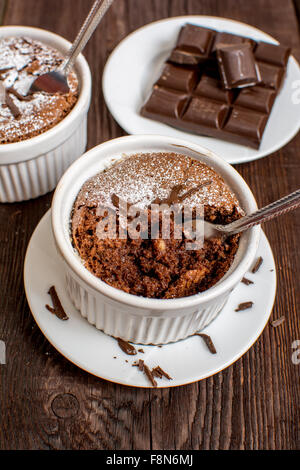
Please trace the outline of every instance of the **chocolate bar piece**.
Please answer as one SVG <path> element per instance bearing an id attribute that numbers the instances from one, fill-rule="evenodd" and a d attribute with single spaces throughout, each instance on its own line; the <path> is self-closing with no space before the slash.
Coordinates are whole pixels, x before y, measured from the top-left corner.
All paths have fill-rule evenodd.
<path id="1" fill-rule="evenodd" d="M 219 45 L 216 51 L 221 78 L 225 89 L 229 89 L 257 84 L 260 80 L 259 70 L 256 65 L 251 45 L 247 43 L 239 43 L 241 44 L 225 45 Z"/>
<path id="2" fill-rule="evenodd" d="M 155 86 L 150 97 L 142 109 L 141 114 L 146 117 L 152 118 L 173 125 L 178 125 L 178 121 L 181 117 L 184 109 L 187 103 L 188 97 L 186 93 L 175 90 L 166 89 L 162 87 Z"/>
<path id="3" fill-rule="evenodd" d="M 229 33 L 223 32 L 218 32 L 216 35 L 212 49 L 212 52 L 216 52 L 217 48 L 223 45 L 235 45 L 243 43 L 249 43 L 252 49 L 253 50 L 256 44 L 255 41 L 249 38 Z"/>
<path id="4" fill-rule="evenodd" d="M 283 67 L 287 66 L 287 62 L 291 52 L 291 48 L 281 45 L 277 45 L 263 42 L 259 42 L 255 50 L 255 56 L 256 60 L 266 62 L 275 65 Z"/>
<path id="5" fill-rule="evenodd" d="M 257 43 L 251 39 L 207 29 L 193 25 L 186 25 L 181 29 L 176 46 L 171 55 L 172 61 L 168 60 L 165 65 L 161 75 L 154 85 L 150 96 L 141 110 L 141 115 L 187 131 L 213 137 L 258 149 L 260 145 L 273 105 L 284 79 L 286 69 L 287 57 L 290 53 L 290 49 L 282 46 L 272 45 L 270 56 L 269 44 L 263 43 Z M 239 84 L 239 88 L 227 89 L 223 87 L 219 71 L 215 48 L 221 51 L 229 52 L 236 54 L 239 62 L 241 58 L 241 49 L 243 58 L 251 56 L 251 61 L 246 61 L 246 73 L 240 67 L 232 68 L 232 57 L 222 63 L 229 75 L 229 81 L 235 85 Z M 239 82 L 245 80 L 246 85 L 250 75 L 254 75 L 255 62 L 253 52 L 260 57 L 256 64 L 261 78 L 260 82 L 252 86 L 241 87 Z M 241 69 L 245 76 L 241 81 Z"/>
<path id="6" fill-rule="evenodd" d="M 285 68 L 272 65 L 267 63 L 261 62 L 257 62 L 258 67 L 260 72 L 261 80 L 260 85 L 264 86 L 268 88 L 271 88 L 275 90 L 279 90 L 280 87 L 283 81 L 283 80 L 285 73 Z"/>
<path id="7" fill-rule="evenodd" d="M 188 130 L 209 135 L 217 135 L 218 133 L 214 133 L 215 130 L 218 131 L 223 127 L 227 116 L 230 110 L 229 106 L 223 103 L 202 97 L 194 97 L 189 105 L 187 110 L 184 114 L 182 119 L 184 127 L 188 122 L 187 128 Z"/>
<path id="8" fill-rule="evenodd" d="M 257 148 L 259 146 L 265 127 L 267 123 L 268 116 L 264 114 L 258 112 L 243 108 L 234 107 L 228 120 L 224 127 L 223 132 L 231 134 L 232 140 L 236 142 L 236 143 L 248 145 L 252 141 L 252 146 Z"/>
<path id="9" fill-rule="evenodd" d="M 197 72 L 194 70 L 188 69 L 170 64 L 166 64 L 163 70 L 162 74 L 157 82 L 157 85 L 168 88 L 170 88 L 181 91 L 190 92 L 193 90 L 198 80 Z"/>
<path id="10" fill-rule="evenodd" d="M 258 86 L 243 88 L 239 93 L 239 94 L 234 103 L 236 105 L 255 110 L 268 114 L 270 113 L 275 100 L 276 95 L 275 91 L 265 88 Z"/>
<path id="11" fill-rule="evenodd" d="M 215 100 L 230 104 L 233 100 L 234 94 L 231 90 L 226 90 L 222 88 L 221 82 L 217 78 L 211 77 L 207 75 L 202 75 L 202 76 L 194 92 L 195 95 L 200 96 L 206 97 Z"/>
<path id="12" fill-rule="evenodd" d="M 172 52 L 169 61 L 180 64 L 196 65 L 208 59 L 214 39 L 215 33 L 213 30 L 196 26 L 191 24 L 187 24 L 181 28 L 181 29 L 175 49 Z"/>

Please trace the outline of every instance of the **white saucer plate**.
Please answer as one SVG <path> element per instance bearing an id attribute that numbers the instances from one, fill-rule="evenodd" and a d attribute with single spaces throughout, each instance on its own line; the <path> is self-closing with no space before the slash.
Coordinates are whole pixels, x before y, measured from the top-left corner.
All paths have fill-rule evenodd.
<path id="1" fill-rule="evenodd" d="M 148 366 L 152 368 L 159 365 L 174 379 L 170 381 L 166 379 L 158 380 L 158 387 L 178 386 L 194 382 L 213 375 L 229 366 L 242 356 L 253 344 L 261 334 L 270 316 L 274 302 L 276 287 L 276 272 L 273 256 L 268 242 L 263 232 L 257 255 L 263 257 L 263 263 L 256 274 L 247 273 L 247 278 L 255 282 L 248 286 L 242 283 L 234 290 L 219 316 L 203 331 L 211 337 L 218 353 L 211 354 L 202 339 L 196 336 L 160 347 L 156 346 L 136 346 L 136 350 L 141 348 L 145 351 L 134 356 L 127 356 L 119 347 L 116 340 L 100 331 L 86 321 L 75 308 L 66 294 L 63 263 L 56 250 L 51 229 L 50 211 L 48 211 L 35 229 L 27 249 L 24 268 L 24 280 L 27 299 L 35 321 L 47 339 L 63 356 L 82 369 L 96 376 L 112 382 L 135 387 L 151 387 L 146 377 L 131 363 L 142 358 Z M 45 304 L 52 303 L 47 291 L 54 284 L 60 299 L 69 317 L 67 321 L 60 320 L 45 308 Z M 246 301 L 254 302 L 252 309 L 234 312 L 238 305 Z"/>
<path id="2" fill-rule="evenodd" d="M 245 36 L 258 40 L 274 43 L 278 43 L 274 38 L 252 26 L 232 20 L 206 16 L 187 16 L 166 19 L 149 24 L 140 28 L 122 40 L 109 57 L 104 70 L 102 84 L 105 101 L 112 115 L 121 127 L 129 134 L 154 134 L 172 136 L 188 140 L 208 148 L 223 158 L 228 162 L 236 164 L 258 159 L 273 153 L 285 145 L 300 131 L 300 103 L 292 96 L 299 95 L 300 77 L 300 66 L 293 56 L 289 58 L 286 79 L 273 107 L 259 150 L 254 149 L 209 137 L 201 136 L 179 130 L 165 124 L 140 116 L 139 111 L 149 95 L 153 84 L 160 75 L 164 61 L 166 60 L 175 44 L 178 33 L 182 25 L 188 22 L 198 25 Z"/>

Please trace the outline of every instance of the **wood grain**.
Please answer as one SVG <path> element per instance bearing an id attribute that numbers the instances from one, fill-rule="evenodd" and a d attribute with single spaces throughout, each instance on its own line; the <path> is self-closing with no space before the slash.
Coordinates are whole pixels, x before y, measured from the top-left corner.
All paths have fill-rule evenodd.
<path id="1" fill-rule="evenodd" d="M 299 212 L 287 215 L 279 221 L 270 222 L 265 229 L 274 252 L 278 271 L 278 290 L 272 318 L 286 317 L 286 321 L 278 328 L 267 327 L 255 345 L 235 364 L 215 376 L 197 383 L 172 389 L 154 390 L 134 389 L 105 382 L 78 369 L 58 354 L 42 335 L 32 318 L 24 294 L 22 272 L 26 247 L 36 225 L 50 205 L 52 194 L 24 203 L 0 205 L 0 279 L 2 291 L 0 298 L 0 338 L 7 343 L 7 365 L 0 365 L 0 449 L 294 449 L 299 448 L 299 367 L 291 362 L 291 343 L 300 338 L 298 312 L 300 311 Z M 142 25 L 161 18 L 190 14 L 200 14 L 222 16 L 245 22 L 262 29 L 284 43 L 291 45 L 295 56 L 300 58 L 299 33 L 295 5 L 292 1 L 261 0 L 148 0 L 116 0 L 84 51 L 93 73 L 93 97 L 89 117 L 89 132 L 88 147 L 124 134 L 109 113 L 105 105 L 101 89 L 101 77 L 104 64 L 109 54 L 122 38 Z M 84 0 L 9 0 L 0 2 L 0 17 L 3 12 L 3 24 L 20 24 L 41 27 L 73 39 L 92 2 Z M 236 166 L 253 190 L 259 205 L 266 204 L 299 187 L 300 135 L 275 154 L 260 160 Z"/>

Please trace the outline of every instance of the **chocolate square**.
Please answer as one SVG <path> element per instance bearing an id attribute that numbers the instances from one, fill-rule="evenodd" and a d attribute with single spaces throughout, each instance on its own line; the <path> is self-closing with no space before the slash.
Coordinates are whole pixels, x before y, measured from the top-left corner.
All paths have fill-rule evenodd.
<path id="1" fill-rule="evenodd" d="M 234 45 L 223 45 L 217 48 L 216 52 L 221 78 L 225 89 L 229 89 L 257 84 L 260 80 L 259 72 L 257 67 L 255 61 L 251 46 L 247 42 Z"/>
<path id="2" fill-rule="evenodd" d="M 231 140 L 235 142 L 241 144 L 250 145 L 255 148 L 259 148 L 259 147 L 267 121 L 268 117 L 267 115 L 256 111 L 249 110 L 244 108 L 234 107 L 223 130 L 226 133 L 230 134 Z"/>
<path id="3" fill-rule="evenodd" d="M 155 119 L 170 124 L 178 124 L 178 120 L 181 116 L 186 105 L 188 99 L 188 95 L 186 93 L 174 90 L 167 89 L 156 85 L 153 89 L 152 94 L 143 107 L 141 111 L 142 116 Z"/>
<path id="4" fill-rule="evenodd" d="M 226 45 L 231 45 L 243 43 L 247 43 L 250 44 L 252 49 L 253 49 L 256 44 L 256 42 L 252 39 L 237 35 L 229 33 L 223 32 L 218 32 L 216 35 L 212 49 L 212 52 L 215 52 L 219 46 Z"/>
<path id="5" fill-rule="evenodd" d="M 255 56 L 256 60 L 269 63 L 278 66 L 285 67 L 291 52 L 291 48 L 281 45 L 277 45 L 263 42 L 259 42 L 255 50 Z"/>
<path id="6" fill-rule="evenodd" d="M 222 86 L 220 80 L 214 78 L 207 75 L 202 75 L 201 79 L 196 88 L 194 92 L 195 95 L 201 96 L 229 104 L 232 102 L 234 93 L 230 90 L 225 90 Z"/>
<path id="7" fill-rule="evenodd" d="M 215 34 L 213 30 L 186 23 L 181 29 L 176 46 L 172 52 L 169 61 L 182 64 L 196 65 L 205 60 L 209 57 Z"/>
<path id="8" fill-rule="evenodd" d="M 182 118 L 183 122 L 189 123 L 189 129 L 193 130 L 197 133 L 204 133 L 207 128 L 209 131 L 209 135 L 211 135 L 211 131 L 221 129 L 223 126 L 230 109 L 225 103 L 222 103 L 202 97 L 194 97 L 191 101 L 184 114 Z"/>
<path id="9" fill-rule="evenodd" d="M 260 72 L 261 80 L 260 85 L 264 86 L 268 88 L 271 88 L 278 91 L 282 83 L 285 73 L 285 68 L 272 65 L 267 63 L 261 62 L 257 62 L 257 66 L 258 66 Z"/>
<path id="10" fill-rule="evenodd" d="M 200 27 L 187 23 L 179 32 L 177 43 L 160 76 L 153 88 L 152 94 L 141 110 L 142 115 L 190 132 L 214 137 L 258 149 L 276 96 L 284 79 L 290 48 L 264 43 L 257 43 L 250 38 Z"/>
<path id="11" fill-rule="evenodd" d="M 270 114 L 276 95 L 275 91 L 259 86 L 254 86 L 252 87 L 248 87 L 241 90 L 234 104 L 240 106 L 251 109 L 259 111 L 263 113 Z"/>
<path id="12" fill-rule="evenodd" d="M 197 73 L 195 70 L 185 68 L 177 66 L 170 64 L 166 64 L 160 77 L 158 81 L 157 80 L 157 85 L 168 88 L 170 88 L 181 91 L 191 92 L 194 88 L 198 80 Z"/>

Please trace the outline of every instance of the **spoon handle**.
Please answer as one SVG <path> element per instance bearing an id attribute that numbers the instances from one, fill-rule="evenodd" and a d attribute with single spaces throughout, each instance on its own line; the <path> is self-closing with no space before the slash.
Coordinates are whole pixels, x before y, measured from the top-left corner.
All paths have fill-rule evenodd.
<path id="1" fill-rule="evenodd" d="M 65 59 L 60 68 L 61 71 L 66 75 L 74 63 L 76 59 L 79 54 L 83 49 L 101 20 L 110 6 L 114 0 L 96 0 L 93 5 L 77 36 L 74 41 Z"/>
<path id="2" fill-rule="evenodd" d="M 262 208 L 251 214 L 246 216 L 223 227 L 226 232 L 232 234 L 238 233 L 247 229 L 253 226 L 274 218 L 284 213 L 294 209 L 300 206 L 300 189 L 274 202 L 269 205 Z"/>

